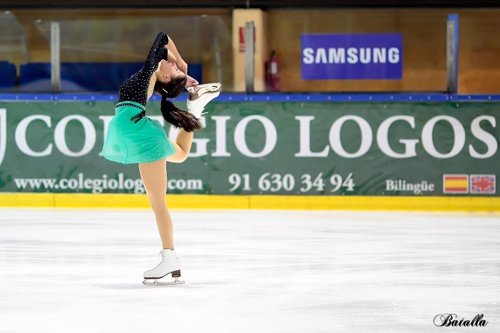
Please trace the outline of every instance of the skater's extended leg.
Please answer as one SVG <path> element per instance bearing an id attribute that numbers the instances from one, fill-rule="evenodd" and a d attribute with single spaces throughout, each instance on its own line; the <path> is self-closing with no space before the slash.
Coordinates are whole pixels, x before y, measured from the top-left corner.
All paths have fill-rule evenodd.
<path id="1" fill-rule="evenodd" d="M 201 85 L 201 90 L 196 89 L 190 95 L 187 101 L 188 112 L 194 115 L 198 118 L 200 118 L 203 111 L 208 103 L 215 98 L 219 96 L 221 87 L 220 83 L 213 84 Z M 194 132 L 188 132 L 181 128 L 177 136 L 176 141 L 174 144 L 175 149 L 175 153 L 167 158 L 168 162 L 180 163 L 185 161 L 188 157 L 192 144 Z"/>
<path id="2" fill-rule="evenodd" d="M 190 152 L 194 135 L 193 132 L 188 132 L 181 128 L 177 136 L 176 141 L 173 145 L 175 149 L 175 153 L 167 158 L 167 162 L 181 163 L 185 161 L 188 157 Z"/>

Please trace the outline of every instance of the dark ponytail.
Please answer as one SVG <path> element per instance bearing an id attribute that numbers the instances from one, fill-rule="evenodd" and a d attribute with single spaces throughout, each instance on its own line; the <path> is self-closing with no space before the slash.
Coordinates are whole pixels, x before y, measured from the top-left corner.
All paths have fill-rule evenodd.
<path id="1" fill-rule="evenodd" d="M 172 80 L 168 83 L 164 83 L 158 80 L 155 85 L 154 90 L 162 96 L 161 105 L 161 112 L 164 119 L 176 127 L 181 128 L 188 132 L 192 132 L 196 129 L 201 129 L 202 125 L 196 117 L 189 113 L 178 108 L 171 102 L 166 99 L 169 98 L 175 98 L 183 91 L 188 77 L 179 77 Z"/>
<path id="2" fill-rule="evenodd" d="M 190 132 L 194 131 L 196 129 L 200 129 L 202 128 L 201 124 L 197 118 L 191 114 L 178 108 L 164 96 L 162 96 L 161 107 L 161 111 L 162 115 L 165 120 L 173 125 L 178 128 L 183 128 L 185 131 Z"/>

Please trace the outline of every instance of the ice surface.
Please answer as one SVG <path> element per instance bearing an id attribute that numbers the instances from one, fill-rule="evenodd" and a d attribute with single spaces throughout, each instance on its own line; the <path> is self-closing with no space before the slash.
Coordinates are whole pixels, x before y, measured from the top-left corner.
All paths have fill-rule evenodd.
<path id="1" fill-rule="evenodd" d="M 142 273 L 159 263 L 160 244 L 152 214 L 143 210 L 0 209 L 0 332 L 235 332 L 261 333 L 266 332 L 500 332 L 500 216 L 491 214 L 354 212 L 322 211 L 173 211 L 176 251 L 181 261 L 184 285 L 159 287 L 142 285 Z M 437 328 L 432 319 L 440 313 L 454 313 L 469 320 L 482 312 L 489 325 L 483 328 Z"/>

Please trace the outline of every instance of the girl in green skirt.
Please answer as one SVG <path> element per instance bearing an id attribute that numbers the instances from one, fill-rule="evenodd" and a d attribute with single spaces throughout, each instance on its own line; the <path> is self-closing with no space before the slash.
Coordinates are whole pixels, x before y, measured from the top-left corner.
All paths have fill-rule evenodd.
<path id="1" fill-rule="evenodd" d="M 194 79 L 187 75 L 187 65 L 180 55 L 172 39 L 165 33 L 161 32 L 157 35 L 142 69 L 125 81 L 120 88 L 118 102 L 115 109 L 115 115 L 110 122 L 103 147 L 102 154 L 106 159 L 123 164 L 138 164 L 140 173 L 149 201 L 154 212 L 163 247 L 161 263 L 155 268 L 144 273 L 145 281 L 155 281 L 169 274 L 174 278 L 180 277 L 180 263 L 174 251 L 172 220 L 165 202 L 167 178 L 166 161 L 180 163 L 186 160 L 191 148 L 194 130 L 201 129 L 200 117 L 207 103 L 219 95 L 221 86 L 219 83 L 201 85 Z M 161 112 L 165 120 L 180 129 L 175 142 L 170 142 L 161 124 L 146 116 L 146 105 L 153 92 L 162 95 Z M 179 109 L 167 99 L 177 97 L 186 88 L 191 92 L 187 103 L 188 113 Z"/>

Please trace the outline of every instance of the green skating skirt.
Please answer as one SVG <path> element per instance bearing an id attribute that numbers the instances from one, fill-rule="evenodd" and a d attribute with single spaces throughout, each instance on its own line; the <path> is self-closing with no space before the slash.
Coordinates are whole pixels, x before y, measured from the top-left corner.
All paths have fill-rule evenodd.
<path id="1" fill-rule="evenodd" d="M 145 116 L 145 107 L 138 103 L 128 101 L 117 103 L 115 110 L 115 115 L 111 120 L 109 124 L 102 151 L 102 156 L 108 160 L 124 164 L 145 163 L 163 159 L 174 154 L 175 149 L 169 140 L 164 129 L 160 123 Z"/>

